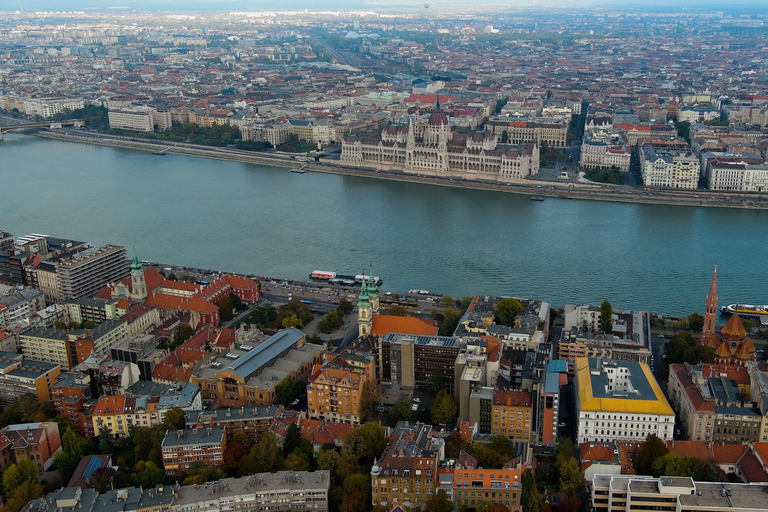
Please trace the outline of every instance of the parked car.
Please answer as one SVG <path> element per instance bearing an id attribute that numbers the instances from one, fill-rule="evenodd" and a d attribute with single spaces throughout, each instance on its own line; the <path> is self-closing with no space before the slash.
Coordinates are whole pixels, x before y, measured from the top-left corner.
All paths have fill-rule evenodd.
<path id="1" fill-rule="evenodd" d="M 420 398 L 416 397 L 414 397 L 413 400 L 414 403 L 420 403 Z"/>

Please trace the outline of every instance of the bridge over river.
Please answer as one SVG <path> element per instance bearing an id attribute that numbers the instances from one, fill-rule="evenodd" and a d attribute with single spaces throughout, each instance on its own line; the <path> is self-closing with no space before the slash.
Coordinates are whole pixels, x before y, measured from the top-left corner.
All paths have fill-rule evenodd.
<path id="1" fill-rule="evenodd" d="M 21 130 L 33 128 L 60 129 L 66 126 L 82 127 L 84 124 L 84 120 L 75 119 L 71 120 L 36 123 L 12 124 L 4 125 L 0 125 L 0 141 L 3 140 L 3 133 L 15 130 Z"/>

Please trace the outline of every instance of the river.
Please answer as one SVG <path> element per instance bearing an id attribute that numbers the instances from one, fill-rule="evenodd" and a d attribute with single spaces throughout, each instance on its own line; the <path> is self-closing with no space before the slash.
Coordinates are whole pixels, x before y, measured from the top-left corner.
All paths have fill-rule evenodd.
<path id="1" fill-rule="evenodd" d="M 544 299 L 557 306 L 575 302 L 599 303 L 607 297 L 616 308 L 645 309 L 674 315 L 703 310 L 713 268 L 718 263 L 720 303 L 768 303 L 768 266 L 759 263 L 766 254 L 768 211 L 617 203 L 560 199 L 532 202 L 527 196 L 317 173 L 295 174 L 283 168 L 172 155 L 158 156 L 137 151 L 50 140 L 9 133 L 0 144 L 0 229 L 19 236 L 33 232 L 89 241 L 94 244 L 112 243 L 135 247 L 140 259 L 303 280 L 314 268 L 354 274 L 373 263 L 387 290 L 419 288 L 452 295 L 509 295 Z"/>

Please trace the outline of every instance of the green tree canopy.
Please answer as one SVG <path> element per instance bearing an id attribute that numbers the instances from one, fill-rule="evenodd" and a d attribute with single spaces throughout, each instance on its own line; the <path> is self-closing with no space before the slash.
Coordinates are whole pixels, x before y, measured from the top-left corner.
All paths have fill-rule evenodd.
<path id="1" fill-rule="evenodd" d="M 666 446 L 663 441 L 654 434 L 650 434 L 646 439 L 641 446 L 636 461 L 636 466 L 638 474 L 645 475 L 652 475 L 654 463 L 659 459 L 668 453 Z"/>
<path id="2" fill-rule="evenodd" d="M 341 299 L 337 307 L 338 310 L 344 315 L 346 315 L 352 312 L 354 308 L 353 304 L 348 300 L 346 299 Z"/>
<path id="3" fill-rule="evenodd" d="M 400 401 L 390 408 L 389 413 L 389 420 L 390 426 L 394 426 L 398 421 L 410 421 L 412 412 L 410 403 L 406 401 Z"/>
<path id="4" fill-rule="evenodd" d="M 220 311 L 220 316 L 222 320 L 229 320 L 233 317 L 234 305 L 230 297 L 225 297 L 220 299 L 217 305 Z"/>
<path id="5" fill-rule="evenodd" d="M 704 321 L 704 317 L 700 314 L 696 312 L 692 312 L 688 317 L 688 326 L 690 330 L 697 332 L 703 330 Z"/>
<path id="6" fill-rule="evenodd" d="M 666 358 L 664 362 L 664 374 L 668 375 L 669 364 L 680 364 L 687 363 L 691 364 L 710 363 L 714 362 L 715 354 L 712 348 L 698 343 L 689 332 L 682 332 L 676 334 L 664 347 Z"/>
<path id="7" fill-rule="evenodd" d="M 578 461 L 573 457 L 567 457 L 558 467 L 560 474 L 560 490 L 562 494 L 566 496 L 575 495 L 578 491 L 584 487 L 585 483 L 583 472 L 582 472 Z"/>
<path id="8" fill-rule="evenodd" d="M 514 298 L 504 298 L 499 301 L 497 305 L 497 311 L 499 318 L 501 324 L 508 326 L 513 326 L 515 317 L 526 310 L 519 300 Z"/>
<path id="9" fill-rule="evenodd" d="M 131 481 L 134 486 L 140 486 L 144 488 L 152 488 L 159 484 L 164 483 L 166 476 L 162 468 L 157 466 L 154 462 L 139 461 L 136 466 L 135 471 L 132 475 Z"/>
<path id="10" fill-rule="evenodd" d="M 437 494 L 434 494 L 428 498 L 425 504 L 426 512 L 449 512 L 453 511 L 453 503 L 444 490 L 439 490 Z"/>
<path id="11" fill-rule="evenodd" d="M 458 407 L 452 397 L 443 390 L 441 390 L 437 395 L 433 403 L 433 406 L 431 410 L 433 422 L 440 424 L 445 424 L 452 423 L 454 420 L 458 411 Z"/>
<path id="12" fill-rule="evenodd" d="M 271 472 L 277 470 L 282 462 L 282 449 L 279 445 L 276 436 L 271 432 L 266 432 L 258 443 L 252 447 L 248 455 L 241 460 L 240 465 L 240 474 L 243 476 L 266 472 Z"/>
<path id="13" fill-rule="evenodd" d="M 354 474 L 349 476 L 344 480 L 343 489 L 343 496 L 340 508 L 340 512 L 366 512 L 370 510 L 371 506 L 371 480 L 370 476 L 362 474 Z"/>
<path id="14" fill-rule="evenodd" d="M 186 421 L 185 412 L 180 408 L 176 407 L 167 411 L 164 416 L 163 423 L 163 428 L 166 430 L 175 430 L 184 429 L 186 426 Z"/>
<path id="15" fill-rule="evenodd" d="M 611 333 L 613 325 L 612 322 L 612 316 L 613 312 L 611 303 L 607 300 L 604 300 L 601 306 L 601 315 L 600 322 L 599 326 L 602 331 L 606 333 Z"/>
<path id="16" fill-rule="evenodd" d="M 276 403 L 281 404 L 287 404 L 292 401 L 301 393 L 302 387 L 300 384 L 295 382 L 293 378 L 289 376 L 284 379 L 275 386 L 276 397 Z"/>
<path id="17" fill-rule="evenodd" d="M 367 422 L 357 430 L 353 431 L 346 435 L 343 441 L 343 452 L 356 455 L 362 463 L 371 465 L 375 457 L 379 457 L 385 449 L 387 442 L 382 426 L 378 423 L 372 422 Z"/>
<path id="18" fill-rule="evenodd" d="M 389 311 L 389 315 L 392 316 L 407 316 L 407 311 L 405 307 L 401 305 L 395 304 L 390 307 Z"/>
<path id="19" fill-rule="evenodd" d="M 530 467 L 524 473 L 522 479 L 522 485 L 521 504 L 524 512 L 530 512 L 528 511 L 537 512 L 543 502 L 542 497 L 538 489 Z"/>

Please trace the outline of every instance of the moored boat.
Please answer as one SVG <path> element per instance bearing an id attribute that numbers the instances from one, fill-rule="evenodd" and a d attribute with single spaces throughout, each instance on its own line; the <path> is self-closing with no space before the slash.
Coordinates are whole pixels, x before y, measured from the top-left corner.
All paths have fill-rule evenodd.
<path id="1" fill-rule="evenodd" d="M 747 318 L 768 318 L 768 306 L 763 305 L 735 304 L 731 304 L 726 306 L 722 306 L 720 310 L 722 314 L 729 315 L 737 314 L 740 316 Z"/>

